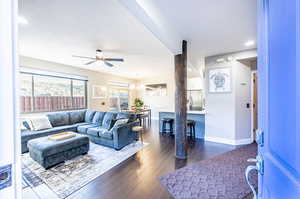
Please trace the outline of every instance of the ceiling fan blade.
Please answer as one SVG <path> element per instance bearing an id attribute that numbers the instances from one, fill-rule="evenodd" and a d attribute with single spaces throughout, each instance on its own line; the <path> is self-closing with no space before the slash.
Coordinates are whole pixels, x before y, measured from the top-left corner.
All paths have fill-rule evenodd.
<path id="1" fill-rule="evenodd" d="M 72 57 L 81 58 L 89 59 L 94 60 L 96 60 L 96 58 L 94 57 L 80 56 L 76 55 L 72 55 Z"/>
<path id="2" fill-rule="evenodd" d="M 124 59 L 122 58 L 106 58 L 103 60 L 108 61 L 113 61 L 120 62 L 124 62 Z"/>
<path id="3" fill-rule="evenodd" d="M 85 64 L 85 65 L 89 65 L 96 62 L 96 59 L 95 61 L 91 61 Z"/>
<path id="4" fill-rule="evenodd" d="M 108 62 L 104 61 L 104 65 L 105 64 L 110 67 L 113 67 L 114 65 Z"/>

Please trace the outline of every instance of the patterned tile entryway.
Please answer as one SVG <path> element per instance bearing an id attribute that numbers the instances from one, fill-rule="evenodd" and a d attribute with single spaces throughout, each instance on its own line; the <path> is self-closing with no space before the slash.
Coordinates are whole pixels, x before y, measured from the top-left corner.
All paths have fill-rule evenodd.
<path id="1" fill-rule="evenodd" d="M 164 185 L 174 198 L 179 199 L 244 199 L 246 196 L 251 197 L 251 191 L 246 182 L 245 173 L 246 168 L 250 163 L 246 160 L 256 156 L 257 152 L 257 144 L 251 144 L 222 154 L 210 159 L 204 160 L 182 168 L 168 174 L 164 175 L 159 178 L 161 183 Z M 252 174 L 250 180 L 255 187 L 257 187 L 257 172 Z"/>

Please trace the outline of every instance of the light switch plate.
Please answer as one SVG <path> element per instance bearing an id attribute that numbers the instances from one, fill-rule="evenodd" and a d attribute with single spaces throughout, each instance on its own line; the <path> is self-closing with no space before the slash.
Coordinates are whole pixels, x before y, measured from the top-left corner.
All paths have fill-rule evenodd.
<path id="1" fill-rule="evenodd" d="M 10 187 L 12 184 L 12 178 L 11 171 L 12 166 L 11 164 L 9 165 L 5 165 L 7 166 L 0 167 L 0 190 L 4 189 L 5 188 Z"/>

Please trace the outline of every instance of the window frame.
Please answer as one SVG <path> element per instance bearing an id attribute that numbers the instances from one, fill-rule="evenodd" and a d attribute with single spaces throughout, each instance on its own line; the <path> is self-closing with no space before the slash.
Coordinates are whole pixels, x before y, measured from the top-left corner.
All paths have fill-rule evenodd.
<path id="1" fill-rule="evenodd" d="M 31 111 L 27 112 L 24 112 L 20 111 L 21 114 L 39 113 L 52 112 L 68 111 L 77 110 L 83 110 L 87 109 L 88 105 L 88 88 L 87 83 L 88 85 L 88 80 L 76 78 L 67 77 L 63 76 L 52 75 L 46 74 L 37 73 L 29 72 L 20 72 L 20 74 L 30 75 L 32 83 L 31 84 L 31 101 L 32 105 L 31 107 Z M 66 79 L 70 80 L 71 98 L 72 98 L 71 102 L 72 104 L 72 108 L 68 109 L 64 109 L 45 111 L 36 111 L 35 108 L 35 102 L 34 97 L 35 99 L 34 84 L 34 76 L 45 77 L 49 77 Z M 84 95 L 85 101 L 85 106 L 82 108 L 74 108 L 73 105 L 73 80 L 85 82 L 84 83 L 84 87 L 85 91 L 84 90 L 85 97 Z"/>

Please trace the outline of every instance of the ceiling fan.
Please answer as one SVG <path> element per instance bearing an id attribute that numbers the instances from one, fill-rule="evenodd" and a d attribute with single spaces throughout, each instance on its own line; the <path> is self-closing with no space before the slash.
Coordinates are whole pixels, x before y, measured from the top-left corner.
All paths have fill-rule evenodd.
<path id="1" fill-rule="evenodd" d="M 103 54 L 103 51 L 99 49 L 97 49 L 96 52 L 96 56 L 94 57 L 80 56 L 76 55 L 72 55 L 72 57 L 74 57 L 88 59 L 93 60 L 84 64 L 87 65 L 89 65 L 99 61 L 103 62 L 104 64 L 110 67 L 113 67 L 114 65 L 108 62 L 124 62 L 124 59 L 122 58 L 105 58 Z"/>

